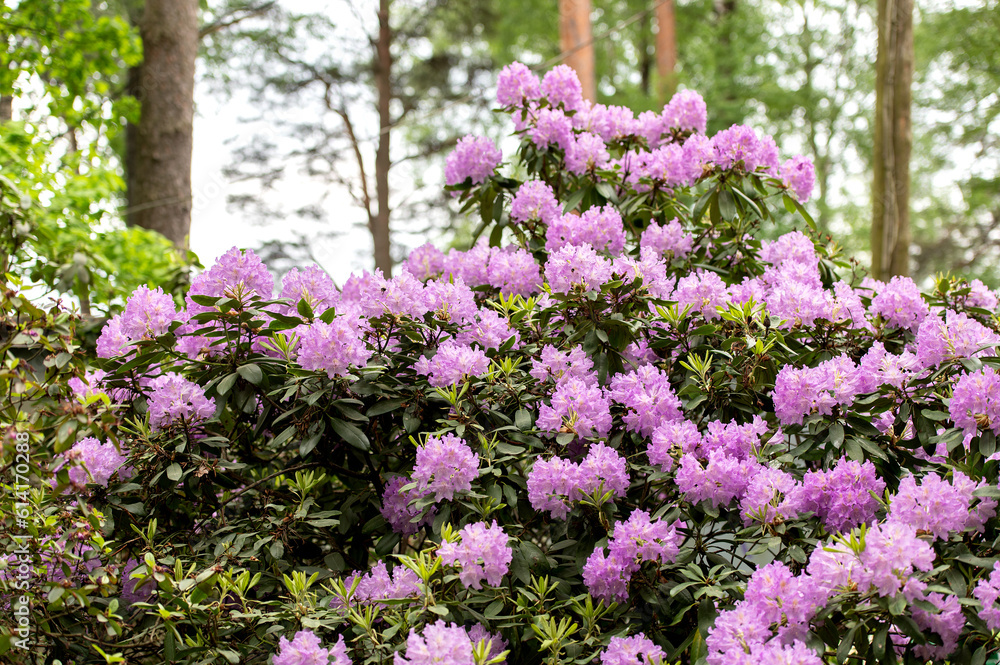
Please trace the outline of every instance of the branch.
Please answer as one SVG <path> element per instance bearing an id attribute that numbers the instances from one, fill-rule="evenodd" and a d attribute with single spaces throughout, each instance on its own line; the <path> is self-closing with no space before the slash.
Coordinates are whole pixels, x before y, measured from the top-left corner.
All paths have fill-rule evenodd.
<path id="1" fill-rule="evenodd" d="M 218 21 L 204 26 L 199 29 L 199 39 L 203 38 L 214 33 L 230 27 L 250 18 L 256 17 L 268 12 L 275 6 L 276 2 L 272 0 L 256 7 L 246 7 L 235 10 Z M 239 12 L 246 12 L 241 15 L 235 16 Z"/>

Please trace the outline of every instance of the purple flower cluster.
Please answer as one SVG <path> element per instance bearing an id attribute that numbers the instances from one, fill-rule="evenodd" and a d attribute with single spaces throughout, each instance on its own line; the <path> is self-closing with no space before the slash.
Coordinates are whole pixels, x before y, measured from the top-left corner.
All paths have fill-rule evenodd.
<path id="1" fill-rule="evenodd" d="M 995 355 L 995 345 L 1000 344 L 1000 336 L 985 326 L 963 313 L 947 310 L 944 322 L 936 315 L 927 316 L 920 324 L 917 331 L 915 357 L 922 367 L 929 368 L 936 366 L 947 360 Z"/>
<path id="2" fill-rule="evenodd" d="M 140 602 L 148 602 L 152 596 L 156 589 L 156 584 L 150 575 L 141 579 L 132 577 L 131 573 L 139 564 L 138 559 L 129 559 L 125 564 L 122 570 L 119 580 L 121 587 L 120 597 L 123 602 L 130 605 Z"/>
<path id="3" fill-rule="evenodd" d="M 117 471 L 122 479 L 131 477 L 131 469 L 123 466 L 128 457 L 120 453 L 112 441 L 102 443 L 94 437 L 87 437 L 77 442 L 67 451 L 61 454 L 61 460 L 52 471 L 57 471 L 65 465 L 70 464 L 68 472 L 71 484 L 77 488 L 82 488 L 90 482 L 107 488 L 110 479 Z M 53 486 L 57 482 L 53 478 Z"/>
<path id="4" fill-rule="evenodd" d="M 904 590 L 911 600 L 922 592 L 927 585 L 914 576 L 916 570 L 928 572 L 932 569 L 935 555 L 931 545 L 919 536 L 913 527 L 899 522 L 888 522 L 868 528 L 864 537 L 865 547 L 859 553 L 843 544 L 832 542 L 813 551 L 807 569 L 808 573 L 820 585 L 831 593 L 856 591 L 862 594 L 873 592 L 880 596 L 891 597 Z"/>
<path id="5" fill-rule="evenodd" d="M 205 295 L 215 297 L 239 297 L 245 305 L 252 296 L 267 299 L 272 298 L 274 287 L 274 278 L 258 256 L 251 250 L 242 251 L 234 247 L 220 257 L 210 269 L 193 278 L 187 297 L 187 310 L 190 315 L 210 311 L 209 307 L 196 304 L 192 299 L 192 295 Z"/>
<path id="6" fill-rule="evenodd" d="M 338 304 L 340 300 L 340 294 L 330 275 L 317 265 L 311 265 L 301 271 L 297 268 L 293 268 L 282 278 L 282 287 L 279 298 L 290 300 L 290 304 L 279 308 L 280 314 L 293 315 L 296 311 L 298 302 L 304 299 L 317 315 Z"/>
<path id="7" fill-rule="evenodd" d="M 929 314 L 929 307 L 924 301 L 916 284 L 909 277 L 893 276 L 888 284 L 867 278 L 862 282 L 862 286 L 874 292 L 869 310 L 871 316 L 881 316 L 884 321 L 890 325 L 916 332 L 920 324 Z"/>
<path id="8" fill-rule="evenodd" d="M 798 201 L 805 202 L 810 198 L 815 182 L 815 169 L 811 160 L 801 155 L 798 155 L 784 162 L 781 168 L 781 178 L 786 186 L 791 190 Z"/>
<path id="9" fill-rule="evenodd" d="M 604 138 L 589 132 L 584 132 L 575 137 L 566 150 L 565 162 L 567 170 L 576 175 L 582 175 L 606 168 L 611 160 Z"/>
<path id="10" fill-rule="evenodd" d="M 436 623 L 424 626 L 422 635 L 411 629 L 407 640 L 405 657 L 398 651 L 394 656 L 394 665 L 475 665 L 472 640 L 465 629 L 453 623 L 449 624 L 439 619 Z"/>
<path id="11" fill-rule="evenodd" d="M 526 101 L 531 101 L 540 97 L 541 93 L 538 77 L 525 65 L 517 61 L 504 67 L 499 74 L 497 88 L 497 101 L 502 106 L 523 106 Z"/>
<path id="12" fill-rule="evenodd" d="M 140 286 L 130 296 L 121 315 L 121 330 L 132 340 L 157 337 L 167 332 L 171 323 L 179 318 L 173 299 L 169 294 L 165 294 L 160 287 L 152 290 L 145 286 Z"/>
<path id="13" fill-rule="evenodd" d="M 460 139 L 456 147 L 447 157 L 445 167 L 445 181 L 447 185 L 458 185 L 471 178 L 472 184 L 479 184 L 483 182 L 491 175 L 502 159 L 502 152 L 490 138 L 468 135 Z"/>
<path id="14" fill-rule="evenodd" d="M 544 272 L 545 279 L 553 292 L 568 294 L 577 289 L 585 291 L 595 291 L 611 279 L 613 272 L 612 263 L 600 255 L 588 244 L 581 245 L 566 245 L 553 252 L 545 265 Z"/>
<path id="15" fill-rule="evenodd" d="M 391 576 L 384 561 L 380 561 L 366 574 L 355 573 L 343 582 L 348 590 L 353 586 L 355 580 L 360 578 L 354 593 L 351 598 L 352 602 L 362 605 L 376 604 L 382 607 L 387 607 L 385 601 L 412 598 L 421 596 L 420 579 L 412 570 L 402 565 L 397 565 Z M 343 604 L 339 599 L 335 599 L 334 604 Z"/>
<path id="16" fill-rule="evenodd" d="M 536 115 L 534 126 L 530 133 L 532 142 L 538 147 L 544 149 L 552 144 L 567 151 L 573 144 L 573 127 L 571 119 L 560 109 L 544 108 Z"/>
<path id="17" fill-rule="evenodd" d="M 743 497 L 751 480 L 764 468 L 757 462 L 756 454 L 760 447 L 760 437 L 769 429 L 761 417 L 755 416 L 751 422 L 743 424 L 714 421 L 707 424 L 707 431 L 703 436 L 693 424 L 682 421 L 662 425 L 655 430 L 647 453 L 654 464 L 659 464 L 666 472 L 672 465 L 672 451 L 679 449 L 682 454 L 675 480 L 679 489 L 692 502 L 710 500 L 715 507 Z"/>
<path id="18" fill-rule="evenodd" d="M 990 366 L 981 370 L 963 375 L 956 381 L 949 407 L 949 413 L 956 426 L 965 430 L 967 442 L 977 435 L 979 429 L 989 428 L 996 434 L 1000 434 L 1000 375 Z"/>
<path id="19" fill-rule="evenodd" d="M 916 606 L 912 610 L 912 615 L 915 623 L 924 632 L 935 632 L 941 639 L 942 645 L 936 646 L 930 644 L 916 645 L 913 649 L 914 654 L 923 660 L 943 661 L 958 648 L 958 640 L 965 625 L 965 620 L 958 598 L 952 595 L 947 596 L 934 592 L 926 595 L 925 600 L 933 605 L 938 610 L 934 613 Z"/>
<path id="20" fill-rule="evenodd" d="M 650 443 L 647 448 L 647 455 L 651 464 L 660 466 L 663 472 L 668 472 L 673 468 L 674 462 L 672 451 L 679 450 L 684 453 L 695 453 L 702 441 L 702 436 L 695 423 L 685 420 L 664 423 L 656 427 L 652 433 Z"/>
<path id="21" fill-rule="evenodd" d="M 283 636 L 279 639 L 279 652 L 273 656 L 273 665 L 352 665 L 347 655 L 345 642 L 342 635 L 334 646 L 328 649 L 322 647 L 321 639 L 310 630 L 298 631 L 292 641 Z"/>
<path id="22" fill-rule="evenodd" d="M 365 367 L 372 353 L 365 344 L 360 320 L 354 316 L 347 314 L 335 318 L 328 324 L 317 319 L 301 330 L 301 339 L 297 354 L 297 361 L 305 370 L 324 371 L 330 379 L 347 375 L 352 368 Z"/>
<path id="23" fill-rule="evenodd" d="M 596 381 L 568 376 L 559 381 L 551 399 L 551 405 L 541 405 L 536 424 L 540 430 L 552 432 L 574 432 L 581 437 L 605 437 L 610 431 L 612 424 L 609 399 L 603 390 L 597 385 Z"/>
<path id="24" fill-rule="evenodd" d="M 601 655 L 601 665 L 660 665 L 666 655 L 662 649 L 646 637 L 643 633 L 627 637 L 612 637 L 607 648 Z"/>
<path id="25" fill-rule="evenodd" d="M 699 312 L 708 320 L 719 318 L 717 308 L 724 305 L 727 299 L 727 287 L 720 277 L 715 272 L 699 269 L 680 278 L 673 296 L 681 308 L 689 304 L 695 311 Z"/>
<path id="26" fill-rule="evenodd" d="M 759 472 L 761 465 L 754 459 L 740 459 L 730 456 L 719 450 L 712 450 L 705 464 L 693 454 L 683 454 L 675 479 L 678 488 L 691 503 L 708 500 L 715 506 L 726 505 L 734 499 L 740 499 L 747 490 L 750 480 Z"/>
<path id="27" fill-rule="evenodd" d="M 467 588 L 480 589 L 482 579 L 494 587 L 498 586 L 508 570 L 514 554 L 508 543 L 508 536 L 494 519 L 492 526 L 488 526 L 483 522 L 473 523 L 463 527 L 459 533 L 459 541 L 443 543 L 438 550 L 444 565 L 456 565 L 460 567 L 459 579 Z"/>
<path id="28" fill-rule="evenodd" d="M 677 530 L 685 526 L 678 521 L 671 524 L 659 519 L 652 521 L 648 512 L 635 509 L 627 521 L 616 523 L 608 543 L 609 555 L 601 548 L 596 548 L 583 567 L 583 579 L 592 597 L 608 602 L 623 601 L 628 597 L 628 584 L 632 575 L 640 569 L 642 562 L 655 561 L 663 564 L 672 562 L 676 559 L 683 536 Z"/>
<path id="29" fill-rule="evenodd" d="M 693 236 L 685 232 L 678 219 L 675 218 L 663 225 L 657 224 L 651 224 L 641 235 L 640 248 L 650 248 L 661 255 L 671 253 L 674 258 L 684 258 L 691 251 L 693 244 Z"/>
<path id="30" fill-rule="evenodd" d="M 547 72 L 542 79 L 540 87 L 541 94 L 553 108 L 561 105 L 568 111 L 576 110 L 582 107 L 584 103 L 580 81 L 574 69 L 567 65 L 563 64 L 555 67 Z"/>
<path id="31" fill-rule="evenodd" d="M 414 365 L 414 369 L 417 373 L 428 377 L 428 383 L 435 387 L 445 387 L 457 384 L 464 380 L 466 376 L 478 376 L 483 374 L 487 371 L 490 361 L 482 350 L 450 340 L 441 344 L 433 358 L 421 357 Z"/>
<path id="32" fill-rule="evenodd" d="M 626 238 L 621 216 L 613 206 L 608 205 L 601 207 L 592 207 L 580 215 L 570 213 L 554 219 L 550 224 L 546 232 L 546 249 L 552 252 L 569 245 L 577 246 L 587 244 L 599 251 L 617 255 L 621 253 L 624 247 Z"/>
<path id="33" fill-rule="evenodd" d="M 433 496 L 435 503 L 444 499 L 452 500 L 456 492 L 470 491 L 472 482 L 478 477 L 479 458 L 461 438 L 449 433 L 439 437 L 429 437 L 424 445 L 418 447 L 412 480 L 418 484 L 416 492 L 420 496 Z"/>
<path id="34" fill-rule="evenodd" d="M 478 623 L 467 629 L 468 636 L 474 647 L 481 642 L 489 642 L 488 660 L 500 657 L 507 648 L 509 643 L 498 633 L 491 633 L 481 624 Z M 498 661 L 501 665 L 507 661 Z"/>
<path id="35" fill-rule="evenodd" d="M 547 184 L 538 180 L 533 180 L 521 184 L 512 201 L 510 211 L 510 219 L 520 222 L 527 222 L 533 220 L 539 220 L 546 224 L 550 224 L 560 216 L 560 209 L 552 188 Z"/>
<path id="36" fill-rule="evenodd" d="M 592 496 L 599 491 L 603 494 L 611 491 L 613 497 L 624 497 L 630 481 L 627 461 L 613 449 L 599 442 L 591 447 L 586 458 L 579 464 L 556 456 L 549 460 L 537 459 L 527 477 L 528 496 L 533 508 L 539 511 L 548 511 L 554 518 L 565 519 L 574 504 L 587 496 Z"/>
<path id="37" fill-rule="evenodd" d="M 885 483 L 878 476 L 870 460 L 860 464 L 842 457 L 832 469 L 825 471 L 810 471 L 806 473 L 801 484 L 792 491 L 788 501 L 796 512 L 812 512 L 822 519 L 829 532 L 840 532 L 871 521 L 879 507 L 879 501 L 871 494 L 880 495 L 885 491 Z"/>
<path id="38" fill-rule="evenodd" d="M 216 408 L 214 398 L 207 398 L 202 387 L 175 373 L 171 372 L 153 380 L 150 385 L 152 389 L 148 400 L 149 422 L 154 431 L 166 429 L 174 424 L 183 423 L 189 427 L 200 423 L 214 416 Z"/>
<path id="39" fill-rule="evenodd" d="M 990 630 L 995 631 L 1000 630 L 1000 603 L 997 602 L 1000 597 L 1000 562 L 996 562 L 988 577 L 980 580 L 973 591 L 973 595 L 982 605 L 979 615 L 986 623 Z"/>
<path id="40" fill-rule="evenodd" d="M 857 367 L 849 357 L 845 355 L 825 361 L 814 367 L 796 368 L 790 365 L 784 365 L 775 379 L 775 387 L 772 394 L 776 415 L 782 424 L 801 424 L 806 416 L 815 413 L 822 415 L 831 415 L 835 406 L 846 406 L 852 404 L 861 387 Z"/>
<path id="41" fill-rule="evenodd" d="M 795 517 L 799 509 L 789 497 L 797 485 L 792 475 L 778 468 L 764 467 L 751 479 L 740 503 L 740 509 L 745 524 L 757 523 L 764 524 L 772 524 Z"/>
<path id="42" fill-rule="evenodd" d="M 772 139 L 768 137 L 760 138 L 754 129 L 746 125 L 734 125 L 728 129 L 721 131 L 712 138 L 715 165 L 722 170 L 738 170 L 748 173 L 755 172 L 760 165 L 775 173 L 779 169 L 777 150 Z"/>
<path id="43" fill-rule="evenodd" d="M 96 343 L 98 357 L 105 358 L 119 357 L 131 353 L 137 340 L 154 338 L 167 333 L 172 322 L 185 319 L 183 314 L 178 313 L 172 297 L 164 292 L 158 287 L 152 290 L 145 286 L 140 286 L 129 297 L 123 312 L 112 317 L 104 327 Z"/>
<path id="44" fill-rule="evenodd" d="M 744 598 L 731 610 L 721 612 L 706 641 L 710 653 L 708 661 L 712 664 L 733 662 L 726 658 L 764 647 L 778 648 L 780 653 L 783 645 L 795 647 L 807 638 L 809 623 L 816 613 L 827 602 L 828 592 L 817 580 L 808 575 L 795 576 L 782 562 L 774 562 L 755 571 L 748 582 Z M 785 662 L 778 660 L 757 662 Z"/>
<path id="45" fill-rule="evenodd" d="M 385 485 L 383 496 L 383 505 L 380 512 L 394 531 L 403 535 L 409 535 L 415 533 L 421 524 L 429 524 L 432 518 L 433 511 L 422 520 L 415 520 L 423 512 L 410 504 L 422 495 L 417 491 L 404 491 L 403 487 L 411 483 L 410 479 L 400 476 L 393 476 Z"/>
<path id="46" fill-rule="evenodd" d="M 410 252 L 405 263 L 406 270 L 419 279 L 425 280 L 441 274 L 445 268 L 446 262 L 445 255 L 431 243 L 426 243 Z"/>
<path id="47" fill-rule="evenodd" d="M 541 350 L 540 359 L 535 360 L 529 374 L 540 382 L 551 378 L 558 382 L 566 378 L 574 377 L 586 381 L 592 381 L 594 376 L 593 371 L 593 362 L 580 346 L 574 347 L 568 351 L 563 352 L 550 345 L 544 345 Z"/>
<path id="48" fill-rule="evenodd" d="M 918 485 L 913 475 L 902 478 L 896 495 L 892 500 L 889 516 L 889 521 L 897 521 L 911 526 L 921 532 L 926 532 L 938 539 L 947 539 L 950 533 L 970 530 L 982 532 L 986 521 L 996 514 L 997 500 L 988 497 L 980 499 L 974 509 L 972 505 L 974 491 L 987 485 L 984 480 L 977 484 L 964 474 L 955 470 L 951 484 L 932 472 L 922 477 Z"/>
<path id="49" fill-rule="evenodd" d="M 610 382 L 607 393 L 612 400 L 626 408 L 623 419 L 627 430 L 639 433 L 648 438 L 661 423 L 682 419 L 681 403 L 671 387 L 667 373 L 650 364 L 629 372 L 615 375 Z"/>

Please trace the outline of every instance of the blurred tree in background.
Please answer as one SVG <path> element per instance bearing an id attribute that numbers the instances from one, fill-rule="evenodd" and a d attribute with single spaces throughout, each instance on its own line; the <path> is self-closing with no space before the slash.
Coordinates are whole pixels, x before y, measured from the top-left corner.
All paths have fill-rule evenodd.
<path id="1" fill-rule="evenodd" d="M 75 294 L 84 314 L 104 314 L 142 283 L 181 287 L 186 281 L 186 262 L 172 251 L 169 243 L 160 235 L 123 226 L 118 211 L 124 186 L 118 151 L 126 118 L 136 113 L 135 99 L 123 94 L 126 70 L 143 57 L 138 37 L 122 17 L 87 0 L 0 2 L 0 18 L 7 47 L 0 55 L 0 94 L 5 100 L 0 126 L 0 192 L 8 203 L 0 223 L 0 257 L 4 269 L 41 284 L 50 292 Z"/>

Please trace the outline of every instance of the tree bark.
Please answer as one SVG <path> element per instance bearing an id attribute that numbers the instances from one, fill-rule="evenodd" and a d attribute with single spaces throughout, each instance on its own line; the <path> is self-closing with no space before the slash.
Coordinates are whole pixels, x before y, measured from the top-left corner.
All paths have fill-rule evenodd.
<path id="1" fill-rule="evenodd" d="M 380 0 L 379 13 L 379 35 L 376 47 L 377 55 L 376 70 L 377 102 L 380 131 L 375 164 L 376 194 L 378 209 L 370 229 L 373 237 L 374 245 L 375 267 L 383 272 L 385 277 L 390 277 L 393 264 L 391 255 L 389 193 L 389 171 L 391 167 L 390 152 L 390 130 L 391 126 L 390 105 L 392 92 L 391 79 L 392 62 L 390 49 L 392 36 L 389 21 L 389 0 Z"/>
<path id="2" fill-rule="evenodd" d="M 909 275 L 909 261 L 910 230 L 909 219 L 909 167 L 912 139 L 911 114 L 911 91 L 914 63 L 912 14 L 914 0 L 878 0 L 878 47 L 876 69 L 876 97 L 873 166 L 872 276 L 880 280 L 887 280 L 895 275 Z"/>
<path id="3" fill-rule="evenodd" d="M 13 96 L 0 95 L 0 123 L 12 121 L 12 104 Z"/>
<path id="4" fill-rule="evenodd" d="M 192 202 L 191 163 L 193 140 L 194 77 L 198 43 L 197 0 L 147 0 L 140 25 L 145 61 L 132 74 L 136 78 L 130 81 L 141 104 L 141 121 L 127 134 L 126 168 L 128 172 L 128 209 L 126 217 L 128 223 L 159 232 L 180 248 L 186 248 L 190 231 Z"/>
<path id="5" fill-rule="evenodd" d="M 678 57 L 677 52 L 675 9 L 673 0 L 663 0 L 656 7 L 657 30 L 656 47 L 657 70 L 658 76 L 658 91 L 661 101 L 666 104 L 676 91 L 677 83 L 676 69 Z"/>
<path id="6" fill-rule="evenodd" d="M 592 102 L 596 102 L 595 57 L 592 39 L 590 15 L 591 11 L 591 0 L 559 0 L 560 30 L 560 50 L 567 55 L 564 62 L 575 70 L 581 82 L 583 97 Z"/>

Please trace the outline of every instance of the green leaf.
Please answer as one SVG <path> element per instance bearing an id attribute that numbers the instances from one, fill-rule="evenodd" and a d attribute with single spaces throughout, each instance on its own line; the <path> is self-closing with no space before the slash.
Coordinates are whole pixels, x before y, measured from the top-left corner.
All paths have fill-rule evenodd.
<path id="1" fill-rule="evenodd" d="M 166 469 L 166 474 L 169 479 L 176 482 L 181 479 L 182 473 L 182 467 L 177 463 L 173 463 Z"/>
<path id="2" fill-rule="evenodd" d="M 393 411 L 399 408 L 405 404 L 406 400 L 402 399 L 386 399 L 378 402 L 369 409 L 366 414 L 369 418 L 385 414 Z"/>
<path id="3" fill-rule="evenodd" d="M 238 376 L 237 372 L 232 372 L 225 377 L 216 385 L 216 392 L 221 396 L 226 395 L 232 388 Z"/>
<path id="4" fill-rule="evenodd" d="M 342 439 L 352 446 L 363 451 L 370 451 L 370 443 L 366 435 L 359 429 L 355 426 L 342 420 L 335 418 L 330 418 L 329 421 L 332 427 Z"/>
<path id="5" fill-rule="evenodd" d="M 312 308 L 304 297 L 299 300 L 296 307 L 297 311 L 302 317 L 307 319 L 311 319 L 315 318 L 314 313 Z"/>
<path id="6" fill-rule="evenodd" d="M 260 368 L 255 364 L 247 364 L 239 367 L 237 371 L 245 380 L 254 385 L 259 385 L 263 378 L 263 374 Z"/>

